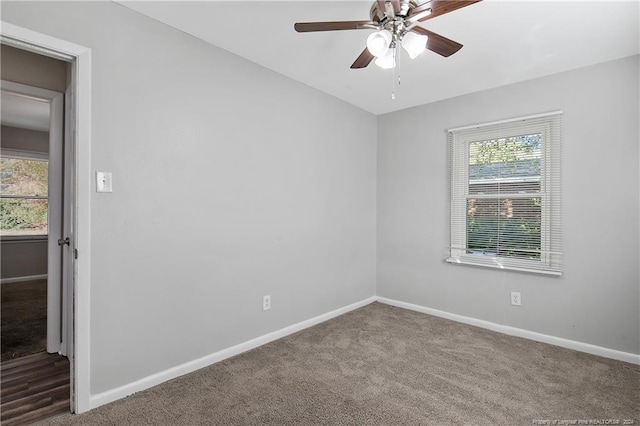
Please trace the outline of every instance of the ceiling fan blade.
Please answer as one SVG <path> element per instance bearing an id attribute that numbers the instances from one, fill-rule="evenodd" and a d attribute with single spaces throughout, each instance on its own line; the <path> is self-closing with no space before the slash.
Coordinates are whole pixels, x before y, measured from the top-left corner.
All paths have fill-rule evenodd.
<path id="1" fill-rule="evenodd" d="M 309 22 L 295 23 L 294 28 L 297 32 L 311 32 L 326 31 L 347 30 L 366 29 L 370 28 L 374 29 L 378 28 L 377 24 L 372 21 L 336 21 L 332 22 Z"/>
<path id="2" fill-rule="evenodd" d="M 423 35 L 427 35 L 428 37 L 426 48 L 442 56 L 446 57 L 450 56 L 460 50 L 463 46 L 463 45 L 419 26 L 412 28 L 412 31 Z"/>
<path id="3" fill-rule="evenodd" d="M 350 68 L 353 69 L 358 69 L 365 68 L 371 63 L 374 58 L 374 57 L 369 51 L 366 47 L 363 51 L 354 62 L 351 66 Z"/>
<path id="4" fill-rule="evenodd" d="M 416 15 L 421 14 L 431 8 L 431 13 L 417 20 L 420 21 L 424 21 L 445 14 L 481 1 L 482 0 L 433 0 L 429 2 L 413 8 L 409 13 L 409 18 Z"/>

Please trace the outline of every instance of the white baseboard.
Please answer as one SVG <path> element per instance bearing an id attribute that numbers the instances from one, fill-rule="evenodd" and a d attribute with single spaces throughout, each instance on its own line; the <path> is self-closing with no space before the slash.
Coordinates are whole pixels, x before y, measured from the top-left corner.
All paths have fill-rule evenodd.
<path id="1" fill-rule="evenodd" d="M 505 334 L 528 339 L 591 354 L 635 364 L 640 364 L 640 355 L 632 353 L 624 352 L 599 346 L 535 332 L 499 324 L 483 320 L 473 318 L 438 310 L 422 306 L 381 297 L 375 297 L 378 302 L 443 318 L 487 329 Z"/>
<path id="2" fill-rule="evenodd" d="M 90 396 L 90 409 L 95 408 L 157 385 L 172 379 L 211 365 L 286 336 L 372 303 L 376 301 L 376 297 L 374 296 L 352 304 L 281 329 L 239 344 L 189 362 L 173 367 L 111 390 Z"/>
<path id="3" fill-rule="evenodd" d="M 19 277 L 5 278 L 0 279 L 0 284 L 11 283 L 30 281 L 45 279 L 47 279 L 47 274 L 42 274 L 44 275 L 36 275 Z"/>

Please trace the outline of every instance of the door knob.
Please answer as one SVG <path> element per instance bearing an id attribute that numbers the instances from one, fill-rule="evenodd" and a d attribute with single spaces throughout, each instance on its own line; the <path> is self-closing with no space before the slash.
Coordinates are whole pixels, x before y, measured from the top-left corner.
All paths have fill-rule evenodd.
<path id="1" fill-rule="evenodd" d="M 70 239 L 71 238 L 67 237 L 64 239 L 58 239 L 58 244 L 59 246 L 70 245 Z"/>

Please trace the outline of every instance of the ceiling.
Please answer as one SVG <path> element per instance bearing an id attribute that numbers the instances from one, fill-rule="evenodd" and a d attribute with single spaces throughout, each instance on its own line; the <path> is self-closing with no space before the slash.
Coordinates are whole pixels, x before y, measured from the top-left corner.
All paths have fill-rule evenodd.
<path id="1" fill-rule="evenodd" d="M 49 132 L 49 126 L 50 102 L 9 92 L 2 90 L 0 98 L 1 111 L 0 109 L 1 124 L 7 126 Z"/>
<path id="2" fill-rule="evenodd" d="M 639 31 L 640 9 L 638 1 L 517 1 L 486 0 L 424 22 L 421 26 L 463 44 L 464 48 L 447 59 L 428 50 L 413 61 L 405 54 L 401 59 L 399 70 L 401 85 L 395 89 L 396 99 L 391 99 L 393 77 L 391 70 L 383 70 L 372 64 L 367 69 L 351 70 L 350 66 L 363 49 L 370 30 L 298 33 L 293 30 L 294 22 L 356 20 L 368 20 L 371 1 L 206 1 L 190 2 L 144 1 L 140 2 L 120 1 L 123 5 L 265 67 L 334 96 L 374 114 L 380 114 L 624 57 L 639 54 Z"/>

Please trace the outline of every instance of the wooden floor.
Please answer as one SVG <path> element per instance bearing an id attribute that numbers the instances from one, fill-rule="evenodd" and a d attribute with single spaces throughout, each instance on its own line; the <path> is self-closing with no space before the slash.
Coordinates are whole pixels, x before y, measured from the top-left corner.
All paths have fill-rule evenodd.
<path id="1" fill-rule="evenodd" d="M 40 353 L 2 362 L 1 368 L 0 416 L 2 425 L 26 425 L 61 413 L 70 412 L 70 368 L 68 358 L 55 354 Z"/>
<path id="2" fill-rule="evenodd" d="M 47 279 L 0 284 L 0 290 L 1 308 L 0 312 L 1 326 L 0 333 L 1 345 L 1 358 L 2 362 L 46 351 L 47 321 Z"/>

